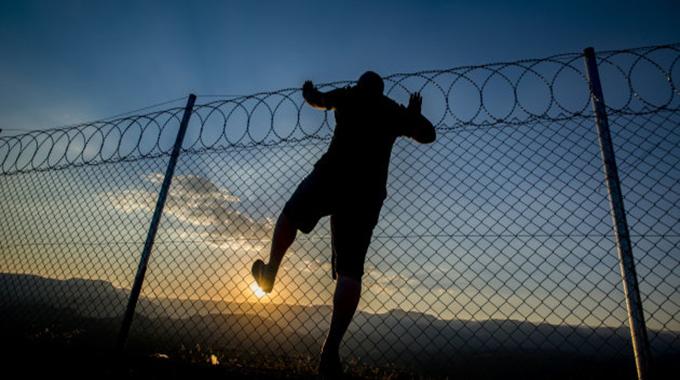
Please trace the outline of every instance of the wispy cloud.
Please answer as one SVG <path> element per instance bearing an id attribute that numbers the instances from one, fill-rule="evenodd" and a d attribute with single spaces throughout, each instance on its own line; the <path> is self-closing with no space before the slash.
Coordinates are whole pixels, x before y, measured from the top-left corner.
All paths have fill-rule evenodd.
<path id="1" fill-rule="evenodd" d="M 261 249 L 270 238 L 273 224 L 270 220 L 255 220 L 237 208 L 240 199 L 227 189 L 219 187 L 208 178 L 195 175 L 175 175 L 164 209 L 164 216 L 169 217 L 185 225 L 177 226 L 172 223 L 164 225 L 166 230 L 176 229 L 182 240 L 190 240 L 224 248 L 252 251 Z M 127 213 L 138 212 L 152 212 L 157 198 L 157 192 L 140 189 L 130 189 L 122 191 L 110 192 L 103 194 L 114 209 Z M 144 178 L 149 182 L 159 186 L 164 177 L 159 173 L 153 173 Z"/>

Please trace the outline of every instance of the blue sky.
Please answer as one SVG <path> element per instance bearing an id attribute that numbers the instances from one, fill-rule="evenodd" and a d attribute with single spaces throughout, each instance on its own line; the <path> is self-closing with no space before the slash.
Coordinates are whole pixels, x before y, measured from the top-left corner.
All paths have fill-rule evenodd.
<path id="1" fill-rule="evenodd" d="M 171 99 L 182 97 L 191 92 L 199 94 L 243 94 L 298 85 L 307 78 L 320 82 L 355 78 L 367 68 L 384 74 L 537 57 L 576 51 L 591 45 L 599 49 L 615 49 L 680 41 L 680 28 L 676 26 L 680 5 L 677 1 L 469 1 L 356 1 L 336 2 L 306 1 L 139 1 L 66 1 L 3 1 L 0 5 L 0 73 L 0 125 L 5 135 L 17 133 L 8 129 L 40 129 L 101 118 Z"/>

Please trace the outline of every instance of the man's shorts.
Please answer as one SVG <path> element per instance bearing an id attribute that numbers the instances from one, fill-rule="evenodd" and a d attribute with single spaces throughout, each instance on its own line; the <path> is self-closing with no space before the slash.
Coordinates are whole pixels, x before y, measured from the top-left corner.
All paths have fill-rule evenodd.
<path id="1" fill-rule="evenodd" d="M 329 178 L 319 171 L 315 170 L 302 181 L 284 207 L 283 212 L 303 234 L 311 232 L 321 217 L 331 215 L 331 239 L 333 254 L 333 275 L 338 274 L 360 280 L 364 272 L 364 261 L 371 239 L 373 230 L 377 223 L 382 205 L 382 198 L 359 197 L 351 196 Z"/>

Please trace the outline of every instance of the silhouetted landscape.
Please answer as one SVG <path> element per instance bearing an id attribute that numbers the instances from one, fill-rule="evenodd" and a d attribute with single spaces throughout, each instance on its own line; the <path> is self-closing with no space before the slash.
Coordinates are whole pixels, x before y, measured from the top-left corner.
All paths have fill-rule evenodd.
<path id="1" fill-rule="evenodd" d="M 413 370 L 435 376 L 447 374 L 464 374 L 470 379 L 514 375 L 559 378 L 627 378 L 632 372 L 627 328 L 598 328 L 548 325 L 506 320 L 473 321 L 441 320 L 426 314 L 393 310 L 383 314 L 358 313 L 351 327 L 345 349 L 352 362 L 359 366 L 391 368 L 393 373 L 405 374 Z M 128 346 L 129 353 L 137 356 L 163 353 L 171 358 L 202 362 L 213 353 L 224 368 L 270 369 L 306 376 L 313 371 L 317 352 L 330 316 L 330 306 L 277 305 L 270 303 L 239 304 L 209 301 L 141 298 Z M 127 300 L 127 293 L 104 281 L 75 279 L 57 280 L 28 275 L 0 274 L 1 310 L 4 340 L 26 343 L 26 349 L 47 342 L 78 350 L 111 352 Z M 652 332 L 656 346 L 667 354 L 658 361 L 669 370 L 673 359 L 680 358 L 680 340 L 678 334 Z"/>

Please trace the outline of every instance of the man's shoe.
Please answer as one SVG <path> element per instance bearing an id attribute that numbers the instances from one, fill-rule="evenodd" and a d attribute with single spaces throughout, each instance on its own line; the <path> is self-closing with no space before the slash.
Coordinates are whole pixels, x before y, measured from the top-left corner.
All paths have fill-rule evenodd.
<path id="1" fill-rule="evenodd" d="M 252 267 L 252 274 L 256 282 L 260 289 L 266 293 L 270 293 L 272 290 L 274 284 L 275 276 L 269 265 L 265 264 L 262 260 L 258 259 L 254 263 Z"/>
<path id="2" fill-rule="evenodd" d="M 339 355 L 329 355 L 322 353 L 318 370 L 318 374 L 324 379 L 340 379 L 343 373 L 342 370 L 342 365 L 340 360 Z"/>

